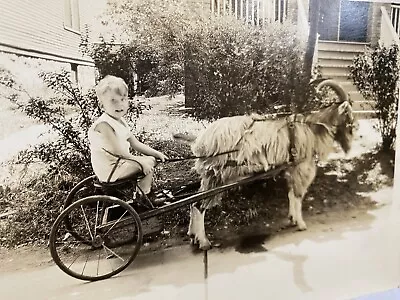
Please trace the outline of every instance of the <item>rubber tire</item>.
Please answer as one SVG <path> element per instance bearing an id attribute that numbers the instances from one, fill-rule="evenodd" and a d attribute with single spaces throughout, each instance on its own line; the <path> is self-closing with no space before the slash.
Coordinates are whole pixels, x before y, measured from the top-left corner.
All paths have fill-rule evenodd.
<path id="1" fill-rule="evenodd" d="M 91 196 L 83 198 L 77 201 L 70 205 L 58 216 L 53 225 L 50 234 L 49 244 L 50 248 L 50 252 L 53 259 L 59 268 L 67 274 L 75 278 L 82 280 L 92 281 L 96 281 L 106 279 L 111 277 L 119 273 L 128 267 L 133 261 L 136 257 L 139 251 L 143 241 L 143 233 L 142 224 L 139 216 L 135 210 L 129 205 L 123 201 L 117 198 L 111 196 L 99 195 L 95 196 Z M 137 227 L 137 245 L 132 253 L 130 258 L 125 264 L 113 271 L 109 273 L 99 276 L 94 277 L 80 274 L 74 272 L 64 265 L 57 253 L 56 246 L 55 247 L 56 240 L 56 236 L 58 227 L 64 222 L 65 225 L 65 216 L 69 214 L 72 210 L 79 206 L 83 204 L 87 204 L 91 202 L 101 201 L 105 201 L 105 198 L 109 202 L 119 205 L 128 210 L 135 222 Z"/>
<path id="2" fill-rule="evenodd" d="M 64 210 L 68 208 L 71 204 L 72 204 L 77 201 L 75 200 L 74 202 L 74 197 L 76 193 L 89 183 L 93 184 L 93 180 L 97 177 L 93 175 L 86 178 L 81 181 L 71 190 L 67 196 L 66 201 L 65 199 L 63 208 Z M 64 223 L 66 227 L 70 232 L 72 236 L 79 240 L 83 241 L 83 238 L 73 231 L 72 225 L 69 219 L 67 217 L 64 221 Z"/>

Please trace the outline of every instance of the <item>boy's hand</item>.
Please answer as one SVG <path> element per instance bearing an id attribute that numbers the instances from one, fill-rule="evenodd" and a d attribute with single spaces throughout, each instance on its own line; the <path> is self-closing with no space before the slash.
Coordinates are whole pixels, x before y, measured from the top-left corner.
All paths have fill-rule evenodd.
<path id="1" fill-rule="evenodd" d="M 162 153 L 160 152 L 158 152 L 156 158 L 158 158 L 158 159 L 162 161 L 160 162 L 164 162 L 169 159 L 168 158 L 168 157 Z"/>

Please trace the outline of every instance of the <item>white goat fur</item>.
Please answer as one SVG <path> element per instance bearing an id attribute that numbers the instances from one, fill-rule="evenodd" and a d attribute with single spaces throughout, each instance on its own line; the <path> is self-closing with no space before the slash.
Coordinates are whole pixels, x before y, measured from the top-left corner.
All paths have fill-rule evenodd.
<path id="1" fill-rule="evenodd" d="M 275 166 L 290 162 L 290 147 L 294 146 L 298 154 L 296 161 L 284 172 L 288 185 L 289 211 L 289 220 L 291 224 L 297 225 L 300 230 L 306 230 L 306 225 L 302 216 L 302 200 L 316 173 L 316 167 L 315 156 L 320 160 L 324 160 L 332 150 L 335 139 L 339 142 L 346 153 L 350 148 L 352 137 L 352 131 L 347 129 L 352 126 L 354 121 L 350 104 L 346 101 L 339 104 L 335 104 L 318 112 L 293 123 L 294 127 L 294 145 L 290 143 L 288 119 L 268 120 L 263 116 L 257 115 L 239 116 L 222 118 L 212 123 L 197 137 L 192 145 L 192 151 L 196 156 L 208 158 L 198 158 L 195 164 L 195 168 L 201 178 L 201 191 L 207 190 L 239 179 L 244 176 L 261 171 L 267 171 Z M 196 206 L 191 206 L 191 219 L 188 234 L 194 236 L 194 242 L 198 242 L 201 249 L 208 249 L 211 245 L 206 236 L 204 226 L 204 216 L 206 209 L 216 205 L 221 197 L 216 196 L 210 199 L 203 200 L 200 211 Z M 217 154 L 232 150 L 238 151 L 222 155 Z M 233 160 L 237 166 L 229 165 Z"/>

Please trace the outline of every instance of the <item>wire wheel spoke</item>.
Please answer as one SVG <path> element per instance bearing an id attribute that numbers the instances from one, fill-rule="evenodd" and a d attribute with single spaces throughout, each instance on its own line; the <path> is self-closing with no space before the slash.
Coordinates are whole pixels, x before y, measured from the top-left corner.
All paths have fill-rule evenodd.
<path id="1" fill-rule="evenodd" d="M 125 211 L 118 219 L 108 230 L 104 235 L 105 238 L 111 230 L 115 227 L 117 223 L 119 223 L 122 219 L 127 213 L 129 211 Z"/>
<path id="2" fill-rule="evenodd" d="M 82 205 L 81 207 L 82 213 L 84 218 L 86 227 L 87 227 L 89 233 L 92 240 L 94 239 L 94 237 L 91 231 L 89 222 L 84 209 Z M 96 214 L 97 216 L 97 213 Z"/>
<path id="3" fill-rule="evenodd" d="M 140 219 L 136 212 L 127 204 L 121 200 L 108 196 L 90 196 L 77 201 L 62 212 L 53 225 L 50 236 L 50 250 L 55 263 L 67 274 L 79 279 L 92 281 L 108 278 L 124 270 L 136 258 L 142 242 L 142 229 Z M 67 226 L 65 219 L 70 220 Z M 71 230 L 75 233 L 70 234 Z"/>
<path id="4" fill-rule="evenodd" d="M 109 248 L 107 246 L 103 245 L 104 249 L 109 252 L 114 256 L 118 258 L 123 262 L 125 262 L 125 259 L 123 258 L 119 255 Z M 107 257 L 109 257 L 108 255 Z"/>

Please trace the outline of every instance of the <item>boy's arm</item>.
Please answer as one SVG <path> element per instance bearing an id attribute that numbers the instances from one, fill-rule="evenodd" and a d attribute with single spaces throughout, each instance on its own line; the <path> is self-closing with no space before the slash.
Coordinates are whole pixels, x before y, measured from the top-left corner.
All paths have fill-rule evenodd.
<path id="1" fill-rule="evenodd" d="M 137 151 L 143 154 L 155 157 L 160 159 L 163 161 L 167 158 L 164 154 L 139 141 L 135 136 L 131 135 L 129 139 L 128 140 L 131 145 L 132 148 Z"/>
<path id="2" fill-rule="evenodd" d="M 116 155 L 122 156 L 126 156 L 125 151 L 122 150 L 120 146 L 114 131 L 112 127 L 108 124 L 105 122 L 101 122 L 96 126 L 94 130 L 100 133 L 105 139 L 109 141 L 110 149 L 105 149 L 108 151 Z"/>
<path id="3" fill-rule="evenodd" d="M 94 130 L 100 133 L 104 136 L 104 138 L 108 140 L 110 145 L 110 149 L 104 149 L 114 155 L 120 156 L 127 159 L 130 159 L 138 163 L 144 174 L 147 175 L 150 171 L 152 169 L 153 165 L 148 164 L 147 160 L 143 160 L 139 157 L 136 157 L 129 153 L 127 153 L 120 148 L 117 138 L 113 129 L 110 125 L 104 122 L 102 122 L 98 124 Z"/>

